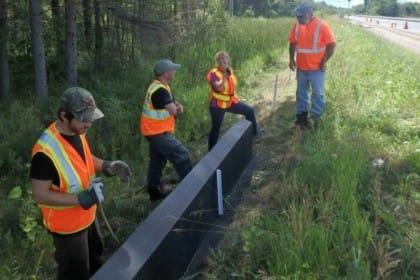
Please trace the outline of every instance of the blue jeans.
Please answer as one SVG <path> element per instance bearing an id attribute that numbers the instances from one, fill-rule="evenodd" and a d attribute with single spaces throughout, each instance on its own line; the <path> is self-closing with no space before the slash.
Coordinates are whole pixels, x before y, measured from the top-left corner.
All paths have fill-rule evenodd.
<path id="1" fill-rule="evenodd" d="M 224 118 L 225 112 L 244 115 L 246 119 L 252 123 L 254 136 L 257 132 L 257 124 L 254 109 L 245 103 L 240 102 L 236 104 L 232 104 L 231 108 L 223 109 L 219 108 L 214 104 L 210 104 L 209 110 L 210 110 L 211 121 L 212 125 L 209 133 L 208 146 L 208 150 L 210 151 L 212 147 L 216 144 L 220 133 L 220 128 L 222 124 Z"/>
<path id="2" fill-rule="evenodd" d="M 311 116 L 316 119 L 321 117 L 325 110 L 324 91 L 325 72 L 320 70 L 306 71 L 297 70 L 297 79 L 296 102 L 296 113 L 299 114 L 304 113 L 309 111 L 309 88 L 311 87 L 312 91 L 311 100 Z"/>
<path id="3" fill-rule="evenodd" d="M 164 133 L 158 135 L 150 136 L 146 136 L 146 138 L 149 143 L 149 154 L 150 160 L 149 160 L 147 180 L 148 185 L 148 189 L 157 189 L 162 183 L 162 172 L 164 167 L 168 160 L 172 163 L 181 181 L 191 170 L 192 166 L 188 150 L 170 133 Z"/>

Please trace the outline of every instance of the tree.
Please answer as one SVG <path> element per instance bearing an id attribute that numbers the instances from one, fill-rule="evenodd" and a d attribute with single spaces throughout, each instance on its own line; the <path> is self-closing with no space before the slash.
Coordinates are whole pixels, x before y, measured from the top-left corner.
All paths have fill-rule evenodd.
<path id="1" fill-rule="evenodd" d="M 55 50 L 56 58 L 57 60 L 61 59 L 61 56 L 64 52 L 64 45 L 62 33 L 63 33 L 63 24 L 62 15 L 59 3 L 59 0 L 51 0 L 51 21 L 52 21 L 55 38 Z"/>
<path id="2" fill-rule="evenodd" d="M 95 59 L 94 63 L 96 72 L 100 72 L 102 68 L 102 61 L 103 41 L 103 34 L 101 22 L 101 9 L 100 4 L 98 0 L 94 0 L 95 25 Z"/>
<path id="3" fill-rule="evenodd" d="M 0 0 L 0 101 L 7 101 L 9 98 L 9 70 L 8 65 L 7 44 L 7 24 L 6 9 L 6 5 L 5 0 Z"/>
<path id="4" fill-rule="evenodd" d="M 47 98 L 48 94 L 47 77 L 46 70 L 45 55 L 45 51 L 43 37 L 42 15 L 42 11 L 40 3 L 40 0 L 31 0 L 31 29 L 32 47 L 32 51 L 34 70 L 34 90 L 37 100 L 42 100 Z"/>
<path id="5" fill-rule="evenodd" d="M 65 0 L 65 11 L 66 33 L 65 37 L 66 45 L 66 76 L 67 80 L 70 85 L 77 85 L 77 60 L 76 27 L 76 22 L 75 0 Z"/>
<path id="6" fill-rule="evenodd" d="M 83 0 L 83 15 L 84 27 L 85 45 L 87 50 L 89 51 L 91 50 L 92 42 L 92 9 L 91 0 Z"/>

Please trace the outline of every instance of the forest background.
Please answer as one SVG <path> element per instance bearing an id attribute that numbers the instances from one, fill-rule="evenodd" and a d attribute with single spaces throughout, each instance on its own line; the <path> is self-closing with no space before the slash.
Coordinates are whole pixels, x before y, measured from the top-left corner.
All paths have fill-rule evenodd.
<path id="1" fill-rule="evenodd" d="M 233 66 L 241 76 L 253 76 L 270 67 L 288 68 L 277 59 L 287 48 L 287 35 L 293 20 L 293 11 L 299 3 L 295 1 L 121 1 L 84 0 L 80 1 L 2 1 L 0 5 L 0 95 L 1 102 L 0 183 L 0 247 L 0 279 L 52 279 L 54 274 L 51 256 L 53 250 L 50 238 L 43 227 L 38 207 L 32 201 L 28 174 L 31 148 L 43 129 L 56 117 L 58 99 L 65 88 L 74 85 L 85 87 L 92 92 L 106 117 L 95 124 L 89 133 L 89 139 L 97 155 L 109 159 L 122 158 L 131 164 L 135 179 L 129 189 L 116 179 L 107 179 L 107 194 L 113 200 L 104 206 L 107 213 L 116 213 L 111 222 L 120 240 L 124 240 L 152 209 L 144 192 L 144 178 L 147 159 L 147 148 L 138 132 L 138 120 L 145 89 L 153 76 L 151 69 L 158 58 L 170 58 L 183 65 L 173 84 L 176 94 L 189 110 L 178 123 L 179 136 L 190 148 L 193 160 L 197 162 L 205 153 L 206 128 L 209 121 L 207 114 L 201 114 L 207 103 L 206 71 L 213 66 L 215 52 L 223 48 L 231 53 Z M 399 4 L 395 1 L 366 1 L 365 5 L 353 7 L 353 12 L 390 16 L 406 16 L 419 17 L 419 3 Z M 363 274 L 374 270 L 376 275 L 389 275 L 400 262 L 387 239 L 382 239 L 382 258 L 360 267 L 349 266 Z M 418 161 L 409 156 L 401 176 L 398 180 L 403 180 L 406 187 L 417 181 Z M 350 13 L 347 9 L 332 7 L 318 1 L 314 6 L 321 17 L 334 14 L 340 16 Z M 414 235 L 414 241 L 407 243 L 405 258 L 418 259 L 418 235 Z M 414 278 L 419 274 L 418 265 L 409 263 L 397 272 Z M 174 180 L 174 175 L 167 169 L 166 176 L 169 181 Z M 252 240 L 256 231 L 248 230 L 248 240 Z M 362 257 L 355 246 L 354 260 Z M 338 274 L 346 272 L 342 267 Z M 388 215 L 387 222 L 392 224 Z M 252 87 L 252 82 L 245 85 Z"/>

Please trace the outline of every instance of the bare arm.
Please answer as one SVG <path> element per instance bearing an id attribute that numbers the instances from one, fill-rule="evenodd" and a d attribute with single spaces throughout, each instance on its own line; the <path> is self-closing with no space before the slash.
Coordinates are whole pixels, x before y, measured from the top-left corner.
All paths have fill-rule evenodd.
<path id="1" fill-rule="evenodd" d="M 176 114 L 176 107 L 175 103 L 171 102 L 173 103 L 170 103 L 166 105 L 165 104 L 165 108 L 170 114 L 175 116 Z"/>
<path id="2" fill-rule="evenodd" d="M 289 44 L 289 68 L 293 71 L 295 71 L 296 65 L 295 56 L 296 44 L 290 43 Z"/>
<path id="3" fill-rule="evenodd" d="M 97 156 L 92 156 L 93 158 L 94 163 L 95 171 L 102 171 L 104 160 L 96 157 Z"/>
<path id="4" fill-rule="evenodd" d="M 79 205 L 79 200 L 78 202 L 77 194 L 70 194 L 57 192 L 51 190 L 52 180 L 46 180 L 32 179 L 32 195 L 35 202 L 39 204 L 43 204 L 57 206 L 70 206 Z"/>
<path id="5" fill-rule="evenodd" d="M 326 64 L 329 59 L 331 58 L 334 53 L 336 45 L 336 43 L 334 42 L 327 45 L 326 48 L 325 54 L 321 62 L 320 67 L 321 70 L 324 71 L 326 70 L 327 64 Z"/>
<path id="6" fill-rule="evenodd" d="M 177 101 L 175 101 L 177 115 L 183 114 L 184 111 L 183 106 L 182 104 Z"/>
<path id="7" fill-rule="evenodd" d="M 226 72 L 223 73 L 222 79 L 209 82 L 213 90 L 217 91 L 217 92 L 223 89 L 224 86 L 228 76 Z"/>

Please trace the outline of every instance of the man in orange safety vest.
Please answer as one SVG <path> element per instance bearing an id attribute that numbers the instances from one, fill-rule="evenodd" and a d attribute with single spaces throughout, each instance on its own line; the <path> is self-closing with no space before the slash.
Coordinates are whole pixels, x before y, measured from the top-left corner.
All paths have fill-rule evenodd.
<path id="1" fill-rule="evenodd" d="M 309 127 L 308 112 L 316 124 L 325 110 L 324 89 L 325 73 L 327 66 L 327 62 L 333 54 L 336 44 L 333 34 L 326 22 L 319 19 L 313 15 L 312 5 L 304 2 L 297 7 L 295 13 L 297 21 L 292 27 L 289 36 L 289 68 L 293 71 L 297 70 L 296 110 L 296 124 L 303 129 Z M 311 98 L 311 108 L 309 105 L 309 90 L 310 86 L 312 91 Z"/>
<path id="2" fill-rule="evenodd" d="M 88 90 L 78 87 L 71 87 L 63 93 L 58 111 L 58 119 L 50 124 L 41 135 L 33 147 L 30 171 L 33 198 L 40 208 L 43 215 L 43 223 L 51 234 L 55 248 L 54 256 L 58 265 L 57 279 L 74 279 L 87 280 L 103 265 L 101 256 L 103 248 L 95 219 L 97 204 L 104 200 L 103 185 L 99 178 L 95 178 L 95 171 L 101 171 L 107 176 L 117 175 L 125 181 L 132 175 L 129 167 L 124 161 L 106 161 L 95 156 L 91 152 L 86 136 L 87 131 L 94 121 L 105 116 L 96 106 L 95 100 Z"/>

